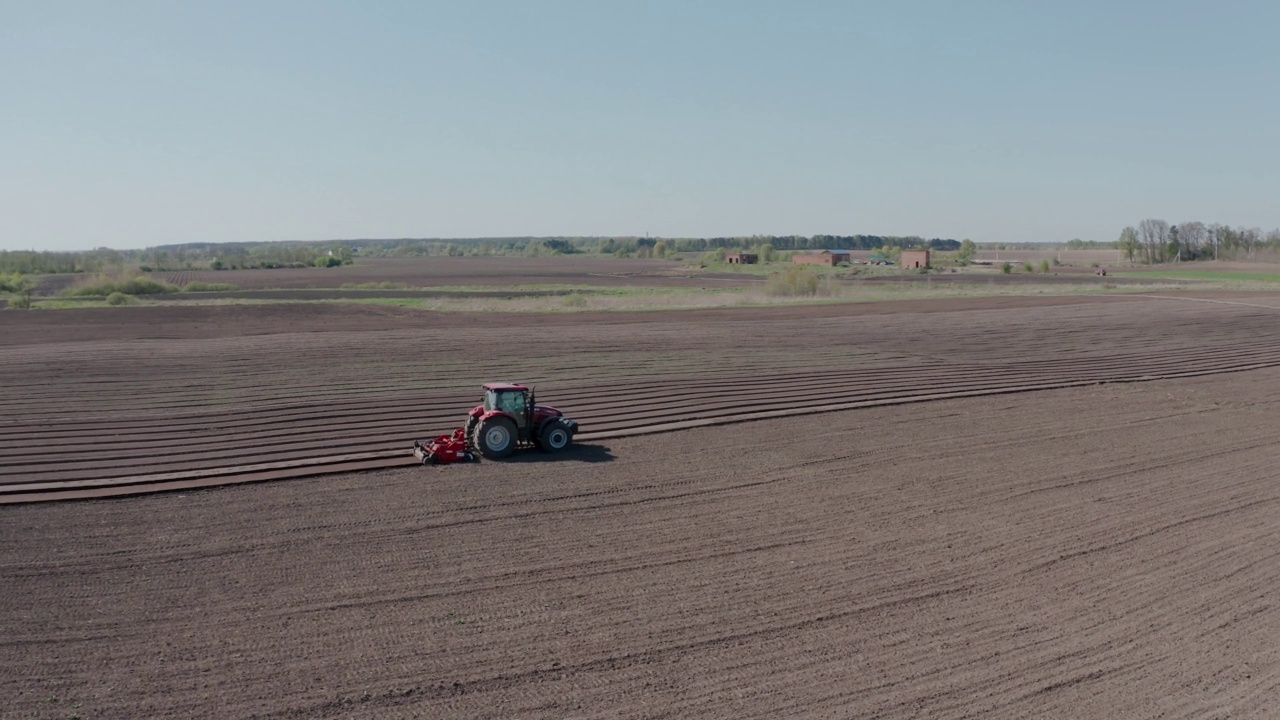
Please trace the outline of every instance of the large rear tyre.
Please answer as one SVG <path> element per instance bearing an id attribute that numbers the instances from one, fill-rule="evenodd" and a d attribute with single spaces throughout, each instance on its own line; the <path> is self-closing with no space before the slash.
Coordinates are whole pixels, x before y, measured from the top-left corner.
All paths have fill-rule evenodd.
<path id="1" fill-rule="evenodd" d="M 481 423 L 476 432 L 475 443 L 481 455 L 489 459 L 498 459 L 505 458 L 513 452 L 517 444 L 516 426 L 510 419 L 503 417 L 494 417 Z"/>
<path id="2" fill-rule="evenodd" d="M 565 424 L 559 420 L 552 420 L 544 425 L 539 437 L 539 446 L 544 452 L 553 453 L 566 449 L 572 442 L 572 435 Z"/>

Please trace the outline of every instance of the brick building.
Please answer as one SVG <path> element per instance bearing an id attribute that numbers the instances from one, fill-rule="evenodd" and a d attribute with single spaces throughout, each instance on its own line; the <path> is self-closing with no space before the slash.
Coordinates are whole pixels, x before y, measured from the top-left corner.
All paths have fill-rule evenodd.
<path id="1" fill-rule="evenodd" d="M 913 269 L 930 268 L 930 250 L 902 250 L 900 256 L 900 267 L 907 269 Z"/>
<path id="2" fill-rule="evenodd" d="M 847 250 L 823 250 L 805 254 L 799 254 L 792 256 L 792 262 L 796 264 L 807 264 L 833 266 L 833 267 L 842 264 L 847 265 L 851 263 L 851 253 Z"/>

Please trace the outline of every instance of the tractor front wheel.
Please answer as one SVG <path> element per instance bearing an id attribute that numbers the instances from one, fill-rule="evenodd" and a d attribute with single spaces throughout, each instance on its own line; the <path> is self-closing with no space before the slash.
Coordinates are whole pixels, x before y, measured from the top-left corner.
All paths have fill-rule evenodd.
<path id="1" fill-rule="evenodd" d="M 559 420 L 552 420 L 543 427 L 539 437 L 540 448 L 545 452 L 558 452 L 568 447 L 572 441 L 572 435 L 565 424 Z"/>
<path id="2" fill-rule="evenodd" d="M 516 426 L 510 419 L 502 417 L 495 417 L 483 422 L 477 430 L 475 443 L 481 454 L 487 459 L 500 459 L 510 455 L 517 445 Z"/>

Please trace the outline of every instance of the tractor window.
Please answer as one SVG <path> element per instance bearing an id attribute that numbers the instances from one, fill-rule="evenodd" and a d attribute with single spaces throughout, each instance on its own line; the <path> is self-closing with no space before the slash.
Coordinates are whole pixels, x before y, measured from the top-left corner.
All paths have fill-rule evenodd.
<path id="1" fill-rule="evenodd" d="M 515 417 L 518 423 L 523 425 L 526 411 L 526 396 L 524 392 L 518 391 L 499 391 L 487 390 L 484 397 L 484 411 L 489 412 L 495 410 L 508 413 Z"/>
<path id="2" fill-rule="evenodd" d="M 522 418 L 525 410 L 525 402 L 523 393 L 513 392 L 504 392 L 499 394 L 499 408 L 504 411 L 511 414 L 517 418 Z"/>

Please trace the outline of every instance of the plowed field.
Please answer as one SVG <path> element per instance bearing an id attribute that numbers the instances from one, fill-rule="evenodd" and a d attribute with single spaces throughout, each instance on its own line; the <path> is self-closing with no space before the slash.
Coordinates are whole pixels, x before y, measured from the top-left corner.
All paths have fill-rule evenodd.
<path id="1" fill-rule="evenodd" d="M 1038 297 L 656 313 L 436 314 L 369 306 L 150 307 L 0 314 L 0 677 L 0 718 L 562 718 L 566 717 L 709 718 L 1272 718 L 1280 704 L 1280 403 L 1280 296 Z M 409 441 L 457 426 L 483 380 L 524 380 L 585 427 L 576 450 L 557 456 L 524 454 L 506 463 L 410 468 Z M 174 492 L 79 502 L 34 502 L 157 491 Z"/>
<path id="2" fill-rule="evenodd" d="M 670 260 L 618 259 L 590 256 L 564 256 L 537 258 L 513 257 L 446 257 L 362 258 L 354 265 L 332 268 L 266 269 L 156 273 L 157 277 L 180 285 L 195 281 L 233 283 L 244 289 L 330 288 L 368 283 L 389 283 L 413 288 L 446 286 L 505 287 L 525 285 L 671 286 L 686 287 L 691 285 L 684 263 Z M 722 280 L 749 282 L 760 278 L 721 273 Z"/>
<path id="3" fill-rule="evenodd" d="M 1228 301 L 1130 297 L 957 300 L 889 306 L 850 305 L 710 312 L 563 315 L 453 315 L 302 305 L 250 308 L 132 308 L 40 313 L 49 322 L 13 327 L 0 369 L 0 502 L 105 496 L 406 465 L 410 440 L 445 432 L 460 424 L 484 380 L 509 379 L 536 383 L 542 398 L 582 423 L 585 440 L 857 407 L 1099 383 L 1186 376 L 1280 365 L 1280 329 L 1272 300 Z"/>
<path id="4" fill-rule="evenodd" d="M 99 502 L 37 504 L 0 508 L 0 682 L 6 718 L 617 718 L 1272 718 L 1280 702 L 1280 442 L 1280 369 L 1177 380 L 1087 387 L 866 409 L 591 443 L 566 460 L 401 469 Z"/>

